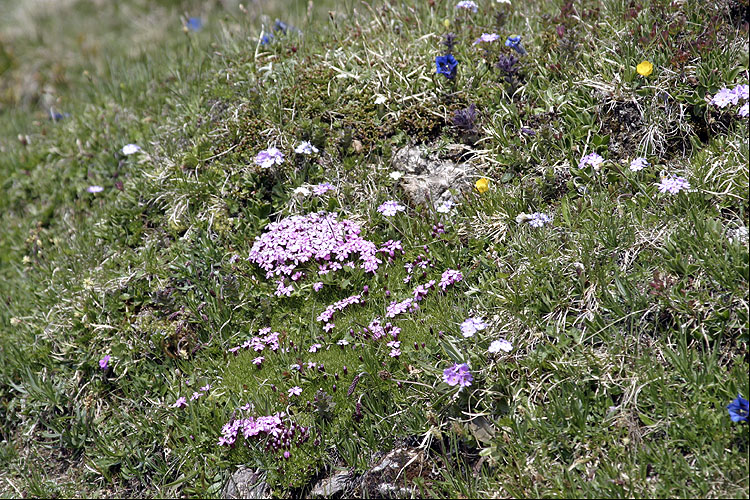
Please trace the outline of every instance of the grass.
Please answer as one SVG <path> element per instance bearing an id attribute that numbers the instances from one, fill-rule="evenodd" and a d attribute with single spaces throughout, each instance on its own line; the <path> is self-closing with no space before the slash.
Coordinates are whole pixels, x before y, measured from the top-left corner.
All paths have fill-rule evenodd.
<path id="1" fill-rule="evenodd" d="M 421 447 L 438 466 L 436 472 L 402 479 L 424 496 L 457 497 L 748 497 L 748 425 L 731 423 L 725 405 L 748 392 L 748 247 L 734 235 L 748 224 L 747 120 L 707 103 L 720 88 L 748 82 L 748 43 L 741 2 L 616 2 L 480 4 L 478 12 L 457 11 L 452 3 L 311 5 L 226 7 L 221 3 L 128 1 L 109 5 L 83 1 L 0 5 L 0 173 L 3 195 L 0 199 L 0 492 L 4 496 L 218 496 L 229 475 L 242 463 L 263 469 L 274 496 L 299 496 L 330 469 L 368 470 L 378 453 L 400 446 Z M 270 223 L 319 211 L 333 212 L 361 226 L 361 236 L 376 245 L 399 239 L 404 249 L 372 273 L 346 267 L 319 277 L 312 263 L 288 298 L 274 295 L 277 285 L 247 256 Z M 410 201 L 392 173 L 394 154 L 408 144 L 419 144 L 443 159 L 465 163 L 473 174 L 465 189 L 452 185 L 458 205 L 449 215 Z M 310 430 L 308 441 L 270 452 L 263 437 L 230 448 L 217 445 L 224 424 L 240 417 L 278 414 Z M 389 320 L 400 329 L 400 357 L 390 357 L 391 347 L 360 332 L 389 307 L 447 269 L 461 269 L 463 281 L 428 293 L 417 309 Z M 456 34 L 457 79 L 435 74 L 434 58 L 446 50 L 440 42 L 449 30 Z M 281 335 L 278 351 L 229 351 L 267 327 Z M 515 54 L 501 42 L 519 32 L 527 52 L 510 73 L 493 66 L 499 57 Z M 327 306 L 364 290 L 364 301 L 336 313 L 330 333 L 315 319 Z M 467 362 L 474 381 L 461 391 L 442 382 L 444 368 Z M 656 185 L 667 173 L 687 178 L 693 190 L 674 195 L 659 193 Z M 285 154 L 285 163 L 263 170 L 253 164 L 256 153 L 273 145 Z M 483 317 L 488 327 L 464 338 L 459 325 L 469 317 Z M 536 229 L 516 217 L 536 212 L 549 213 L 554 222 Z M 479 115 L 464 127 L 454 125 L 454 114 L 474 103 Z M 407 211 L 388 218 L 376 210 L 386 200 L 399 200 Z M 489 343 L 502 337 L 514 345 L 510 353 L 489 354 Z M 336 188 L 323 196 L 294 194 L 323 182 Z M 310 140 L 320 151 L 311 157 L 293 153 L 301 140 Z M 578 164 L 591 151 L 606 160 L 599 170 Z M 645 58 L 655 64 L 652 76 L 640 77 L 634 67 Z M 183 21 L 201 15 L 203 30 L 183 32 Z M 496 31 L 501 41 L 475 46 L 474 39 Z M 651 165 L 635 173 L 627 165 L 639 155 Z M 410 280 L 404 264 L 429 260 Z M 273 32 L 276 17 L 300 28 Z M 136 142 L 144 152 L 126 157 L 120 149 Z M 490 181 L 482 194 L 472 186 L 482 176 Z M 108 353 L 112 358 L 106 371 L 97 362 Z M 271 32 L 275 39 L 263 46 L 258 37 Z M 105 187 L 98 195 L 85 191 L 90 184 Z M 179 396 L 188 399 L 186 408 L 172 407 Z M 51 121 L 49 111 L 68 114 Z"/>

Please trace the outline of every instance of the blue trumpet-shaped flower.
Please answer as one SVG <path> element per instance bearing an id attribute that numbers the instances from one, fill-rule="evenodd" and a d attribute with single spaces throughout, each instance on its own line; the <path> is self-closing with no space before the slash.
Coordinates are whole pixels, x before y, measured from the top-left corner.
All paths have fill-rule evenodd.
<path id="1" fill-rule="evenodd" d="M 738 397 L 730 403 L 727 407 L 730 417 L 733 422 L 748 422 L 748 416 L 750 408 L 748 400 L 744 398 L 739 394 Z"/>
<path id="2" fill-rule="evenodd" d="M 521 35 L 515 35 L 509 36 L 506 40 L 505 45 L 511 48 L 517 52 L 522 55 L 526 55 L 527 54 L 526 50 L 522 47 L 521 42 Z"/>
<path id="3" fill-rule="evenodd" d="M 437 73 L 442 74 L 448 79 L 452 79 L 455 77 L 458 64 L 458 62 L 452 54 L 449 54 L 441 56 L 437 56 L 435 60 L 437 69 Z"/>

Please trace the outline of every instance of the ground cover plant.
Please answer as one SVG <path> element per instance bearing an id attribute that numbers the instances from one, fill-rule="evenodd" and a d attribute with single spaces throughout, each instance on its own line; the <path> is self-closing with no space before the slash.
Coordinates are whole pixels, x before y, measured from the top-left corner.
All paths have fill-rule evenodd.
<path id="1" fill-rule="evenodd" d="M 748 496 L 748 67 L 748 5 L 741 0 L 527 2 L 483 1 L 252 3 L 135 0 L 115 2 L 0 3 L 0 441 L 0 492 L 5 496 L 218 496 L 238 467 L 257 468 L 273 497 L 307 496 L 318 481 L 340 469 L 365 479 L 385 453 L 397 448 L 420 451 L 419 467 L 403 466 L 384 491 L 363 480 L 350 493 L 359 496 L 501 497 Z"/>

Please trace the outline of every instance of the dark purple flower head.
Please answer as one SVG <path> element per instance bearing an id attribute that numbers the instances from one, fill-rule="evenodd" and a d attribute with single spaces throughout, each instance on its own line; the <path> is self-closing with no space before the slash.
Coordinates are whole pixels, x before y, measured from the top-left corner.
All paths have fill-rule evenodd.
<path id="1" fill-rule="evenodd" d="M 748 400 L 744 398 L 738 394 L 738 397 L 730 403 L 727 407 L 730 417 L 733 422 L 748 422 L 748 416 L 750 408 Z"/>
<path id="2" fill-rule="evenodd" d="M 471 104 L 469 107 L 455 111 L 452 119 L 453 125 L 462 131 L 466 132 L 470 132 L 474 131 L 476 118 L 477 118 L 477 109 L 475 104 Z"/>
<path id="3" fill-rule="evenodd" d="M 442 43 L 446 48 L 446 55 L 452 54 L 454 48 L 456 44 L 456 34 L 450 32 L 445 35 Z"/>
<path id="4" fill-rule="evenodd" d="M 512 55 L 507 55 L 501 54 L 498 61 L 495 66 L 502 72 L 509 76 L 514 76 L 518 71 L 518 67 L 516 66 L 519 60 L 516 56 Z"/>

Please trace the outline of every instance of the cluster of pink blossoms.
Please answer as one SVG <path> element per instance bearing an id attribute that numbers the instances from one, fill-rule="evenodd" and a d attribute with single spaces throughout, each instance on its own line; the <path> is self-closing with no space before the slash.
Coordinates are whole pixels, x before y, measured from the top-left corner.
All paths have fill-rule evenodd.
<path id="1" fill-rule="evenodd" d="M 463 280 L 463 276 L 461 272 L 457 270 L 448 269 L 442 273 L 441 280 L 439 286 L 441 290 L 445 291 L 447 287 L 452 285 Z"/>
<path id="2" fill-rule="evenodd" d="M 252 350 L 256 352 L 262 352 L 267 347 L 276 352 L 279 348 L 279 332 L 271 332 L 271 328 L 266 327 L 258 331 L 258 336 L 253 337 L 242 344 L 228 349 L 230 353 L 235 354 L 242 349 L 248 350 Z M 256 358 L 258 362 L 254 361 L 255 365 L 260 365 L 264 358 Z"/>
<path id="3" fill-rule="evenodd" d="M 326 309 L 317 317 L 317 321 L 326 323 L 324 327 L 326 332 L 330 331 L 335 325 L 331 321 L 335 312 L 340 311 L 353 304 L 357 304 L 361 302 L 361 295 L 357 294 L 338 301 L 326 307 Z"/>
<path id="4" fill-rule="evenodd" d="M 292 421 L 283 422 L 284 413 L 277 413 L 273 415 L 230 420 L 222 427 L 222 435 L 217 443 L 221 446 L 233 446 L 240 435 L 248 442 L 253 438 L 261 439 L 266 437 L 270 438 L 266 442 L 266 451 L 275 451 L 279 449 L 289 450 L 293 445 L 300 446 L 309 439 L 309 428 L 299 425 Z"/>
<path id="5" fill-rule="evenodd" d="M 249 260 L 257 264 L 266 271 L 266 277 L 281 276 L 291 276 L 293 281 L 303 276 L 297 267 L 313 260 L 319 264 L 321 274 L 340 269 L 345 265 L 356 267 L 355 259 L 360 262 L 359 267 L 365 271 L 374 273 L 382 262 L 376 255 L 378 250 L 375 244 L 361 237 L 359 225 L 347 220 L 338 221 L 335 213 L 318 212 L 302 216 L 292 216 L 268 225 L 265 233 L 256 239 L 250 252 Z M 294 288 L 282 278 L 277 281 L 276 296 L 290 295 Z"/>

